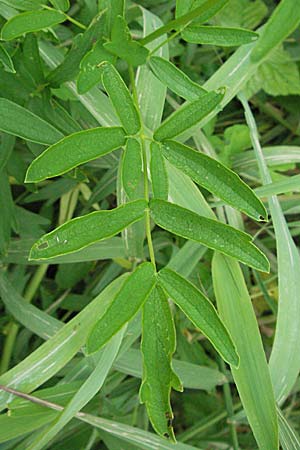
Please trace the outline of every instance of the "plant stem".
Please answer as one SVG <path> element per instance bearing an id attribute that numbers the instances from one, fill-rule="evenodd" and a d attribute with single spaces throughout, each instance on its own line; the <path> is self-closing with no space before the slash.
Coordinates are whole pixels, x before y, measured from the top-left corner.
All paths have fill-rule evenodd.
<path id="1" fill-rule="evenodd" d="M 142 149 L 143 170 L 144 180 L 144 197 L 147 203 L 149 202 L 149 195 L 148 176 L 147 171 L 148 165 L 147 158 L 146 143 L 145 145 L 146 138 L 144 134 L 143 127 L 143 122 L 138 102 L 138 99 L 135 82 L 134 73 L 132 66 L 129 66 L 129 72 L 132 90 L 132 93 L 135 104 L 140 116 L 140 118 L 142 125 L 142 130 L 140 134 L 140 138 Z M 145 224 L 146 234 L 149 252 L 150 260 L 156 269 L 156 266 L 154 250 L 151 233 L 151 226 L 150 213 L 148 207 L 145 211 Z"/>
<path id="2" fill-rule="evenodd" d="M 16 322 L 11 322 L 8 327 L 9 328 L 7 336 L 5 340 L 0 366 L 0 374 L 5 373 L 9 368 L 15 342 L 20 326 Z M 48 264 L 42 264 L 37 268 L 26 289 L 23 297 L 26 302 L 30 303 L 32 300 L 48 268 Z"/>

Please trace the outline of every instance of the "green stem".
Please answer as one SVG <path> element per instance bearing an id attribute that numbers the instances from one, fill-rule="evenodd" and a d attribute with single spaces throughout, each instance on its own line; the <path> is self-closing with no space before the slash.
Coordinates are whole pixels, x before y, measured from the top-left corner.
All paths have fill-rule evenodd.
<path id="1" fill-rule="evenodd" d="M 146 138 L 144 134 L 143 129 L 140 134 L 140 137 L 142 149 L 143 170 L 144 180 L 144 197 L 147 203 L 149 202 L 149 191 L 148 180 L 147 167 L 148 169 L 147 155 L 145 142 Z M 148 208 L 145 211 L 145 222 L 146 236 L 148 245 L 150 260 L 156 269 L 156 266 L 154 250 L 151 233 L 151 227 L 150 212 Z M 139 112 L 141 122 L 143 128 L 143 123 L 141 114 L 138 102 L 138 99 L 135 82 L 134 73 L 132 66 L 129 66 L 129 72 L 132 90 L 133 97 L 136 107 Z"/>
<path id="2" fill-rule="evenodd" d="M 5 340 L 0 366 L 0 374 L 5 373 L 9 368 L 12 355 L 16 338 L 20 327 L 16 322 L 11 322 L 8 327 L 8 333 Z M 23 297 L 26 302 L 30 303 L 32 300 L 48 268 L 48 264 L 42 264 L 37 268 L 26 289 Z"/>

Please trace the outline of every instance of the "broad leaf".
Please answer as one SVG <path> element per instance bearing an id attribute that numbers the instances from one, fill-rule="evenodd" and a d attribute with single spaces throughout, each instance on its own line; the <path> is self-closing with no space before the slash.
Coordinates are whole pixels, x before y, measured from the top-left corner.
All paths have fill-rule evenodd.
<path id="1" fill-rule="evenodd" d="M 0 45 L 0 61 L 4 67 L 6 71 L 13 73 L 16 73 L 13 63 L 13 62 L 9 54 L 6 50 L 4 46 L 1 43 Z"/>
<path id="2" fill-rule="evenodd" d="M 140 398 L 142 403 L 145 403 L 150 420 L 155 431 L 162 436 L 175 440 L 172 424 L 173 414 L 170 402 L 170 398 L 171 388 L 181 391 L 182 389 L 181 383 L 177 376 L 174 372 L 172 366 L 172 356 L 176 347 L 175 329 L 172 316 L 167 298 L 161 288 L 158 287 L 153 289 L 143 308 L 143 326 L 141 347 L 143 355 L 143 379 L 140 391 Z"/>
<path id="3" fill-rule="evenodd" d="M 137 201 L 125 204 L 112 210 L 97 211 L 71 220 L 65 223 L 49 233 L 41 237 L 33 246 L 30 253 L 29 259 L 46 259 L 74 252 L 100 240 L 106 239 L 115 235 L 131 224 L 143 218 L 145 209 L 148 204 L 143 200 L 137 200 Z"/>
<path id="4" fill-rule="evenodd" d="M 138 42 L 132 40 L 128 27 L 124 18 L 119 15 L 115 20 L 112 30 L 111 42 L 104 43 L 104 46 L 108 51 L 117 56 L 127 61 L 130 65 L 134 66 L 138 66 L 144 64 L 149 53 L 148 49 L 144 47 Z"/>
<path id="5" fill-rule="evenodd" d="M 168 200 L 168 193 L 169 187 L 168 176 L 166 168 L 165 163 L 160 147 L 157 143 L 153 142 L 151 144 L 151 155 L 150 168 L 152 185 L 153 195 L 156 199 L 157 198 L 164 200 Z"/>
<path id="6" fill-rule="evenodd" d="M 167 118 L 154 133 L 154 139 L 160 141 L 172 138 L 179 135 L 195 125 L 215 109 L 218 107 L 224 96 L 225 90 L 223 89 L 218 92 L 208 92 L 204 94 L 197 100 L 185 104 Z"/>
<path id="7" fill-rule="evenodd" d="M 231 28 L 212 26 L 195 26 L 190 26 L 184 29 L 182 36 L 185 41 L 196 44 L 201 44 L 214 45 L 226 47 L 237 46 L 250 43 L 258 39 L 257 33 L 245 29 L 239 28 Z"/>
<path id="8" fill-rule="evenodd" d="M 69 0 L 50 0 L 50 2 L 54 7 L 54 8 L 58 9 L 62 11 L 66 11 L 70 8 L 70 4 Z"/>
<path id="9" fill-rule="evenodd" d="M 263 205 L 250 188 L 239 177 L 239 176 L 218 161 L 189 147 L 174 141 L 165 141 L 161 147 L 163 155 L 175 166 L 191 178 L 198 184 L 229 204 L 252 217 L 256 220 L 267 220 L 267 213 Z"/>
<path id="10" fill-rule="evenodd" d="M 254 49 L 251 54 L 251 60 L 254 62 L 258 62 L 268 55 L 268 53 L 278 45 L 296 29 L 300 21 L 300 5 L 298 0 L 282 0 L 276 8 L 267 23 L 264 27 L 256 44 Z"/>
<path id="11" fill-rule="evenodd" d="M 151 215 L 156 224 L 165 229 L 175 234 L 194 241 L 199 242 L 210 248 L 214 249 L 233 257 L 244 263 L 261 271 L 269 272 L 269 262 L 265 256 L 251 241 L 251 236 L 232 227 L 219 222 L 199 215 L 191 211 L 174 204 L 161 200 L 150 200 Z"/>
<path id="12" fill-rule="evenodd" d="M 191 101 L 196 100 L 207 91 L 199 85 L 191 80 L 186 74 L 179 69 L 172 63 L 165 59 L 157 56 L 152 56 L 149 61 L 149 64 L 153 72 L 161 82 L 167 86 L 168 88 L 181 97 L 187 100 Z"/>
<path id="13" fill-rule="evenodd" d="M 51 144 L 59 140 L 63 137 L 63 134 L 44 120 L 34 114 L 30 111 L 11 101 L 4 98 L 0 98 L 0 129 L 5 132 L 22 138 L 34 142 L 42 144 Z"/>
<path id="14" fill-rule="evenodd" d="M 66 20 L 65 15 L 61 12 L 54 10 L 38 10 L 36 11 L 31 11 L 19 14 L 13 17 L 7 22 L 6 22 L 1 31 L 1 38 L 4 40 L 11 40 L 23 35 L 29 32 L 34 32 L 42 30 L 58 24 Z"/>
<path id="15" fill-rule="evenodd" d="M 248 419 L 260 449 L 269 450 L 278 448 L 278 428 L 275 401 L 268 367 L 256 319 L 249 294 L 239 265 L 231 259 L 216 253 L 213 259 L 213 281 L 219 312 L 234 340 L 240 357 L 240 364 L 238 368 L 232 368 L 232 373 Z"/>
<path id="16" fill-rule="evenodd" d="M 170 297 L 180 308 L 191 321 L 210 341 L 215 348 L 220 354 L 224 360 L 236 367 L 239 365 L 239 357 L 231 337 L 220 318 L 215 308 L 208 298 L 191 283 L 172 270 L 164 268 L 160 271 L 158 277 L 158 282 Z"/>
<path id="17" fill-rule="evenodd" d="M 137 312 L 146 300 L 154 286 L 156 281 L 154 266 L 150 262 L 145 262 L 137 267 L 130 275 L 114 298 L 112 302 L 103 315 L 93 328 L 87 342 L 87 350 L 89 354 L 97 351 L 117 333 Z"/>
<path id="18" fill-rule="evenodd" d="M 104 155 L 124 145 L 125 143 L 125 134 L 123 129 L 119 127 L 101 127 L 78 132 L 68 136 L 51 146 L 34 160 L 29 167 L 26 176 L 26 182 L 38 182 L 48 178 L 60 175 L 80 165 Z"/>
<path id="19" fill-rule="evenodd" d="M 120 75 L 113 65 L 107 62 L 106 62 L 101 65 L 102 73 L 102 78 L 103 84 L 118 115 L 123 126 L 127 133 L 133 135 L 139 132 L 141 125 L 139 113 L 133 101 L 133 99 L 125 83 Z"/>
<path id="20" fill-rule="evenodd" d="M 137 190 L 140 185 L 142 173 L 142 154 L 140 142 L 130 137 L 127 141 L 122 163 L 122 184 L 127 195 L 130 200 L 134 200 Z"/>

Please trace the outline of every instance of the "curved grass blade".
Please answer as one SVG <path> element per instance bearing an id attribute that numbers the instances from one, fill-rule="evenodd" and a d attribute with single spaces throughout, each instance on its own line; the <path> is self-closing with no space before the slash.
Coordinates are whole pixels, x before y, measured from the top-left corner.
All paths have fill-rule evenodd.
<path id="1" fill-rule="evenodd" d="M 0 129 L 9 134 L 14 135 L 33 142 L 48 145 L 52 144 L 63 138 L 63 134 L 54 127 L 44 120 L 23 107 L 5 98 L 0 98 Z"/>
<path id="2" fill-rule="evenodd" d="M 300 304 L 299 300 L 300 284 L 300 257 L 299 252 L 292 238 L 286 221 L 279 202 L 276 196 L 269 197 L 269 206 L 275 232 L 277 252 L 278 274 L 279 301 L 275 336 L 270 359 L 269 364 L 276 400 L 280 404 L 285 400 L 291 391 L 298 377 L 300 369 Z M 263 182 L 265 184 L 271 183 L 272 180 L 265 161 L 259 141 L 259 136 L 255 121 L 247 101 L 240 95 L 245 111 L 246 119 L 250 129 L 250 134 Z"/>
<path id="3" fill-rule="evenodd" d="M 117 292 L 119 291 L 127 275 L 123 276 L 115 280 L 99 295 L 73 319 L 69 322 L 58 332 L 50 339 L 33 352 L 19 364 L 0 377 L 0 384 L 17 389 L 23 392 L 30 392 L 40 386 L 54 375 L 71 360 L 84 344 L 91 329 L 97 321 L 104 313 Z M 6 392 L 0 390 L 0 409 L 6 408 L 7 402 L 11 401 L 11 395 Z"/>
<path id="4" fill-rule="evenodd" d="M 149 417 L 153 427 L 158 434 L 174 441 L 175 437 L 172 425 L 173 414 L 170 402 L 171 387 L 182 392 L 182 386 L 180 381 L 172 368 L 172 356 L 175 351 L 176 347 L 175 327 L 167 298 L 161 288 L 155 287 L 152 291 L 143 308 L 143 326 L 141 348 L 143 356 L 143 379 L 140 391 L 140 398 L 142 403 L 145 403 Z"/>
<path id="5" fill-rule="evenodd" d="M 103 350 L 94 370 L 81 386 L 73 397 L 56 419 L 47 428 L 43 428 L 42 432 L 37 437 L 27 449 L 28 450 L 39 450 L 45 447 L 60 431 L 64 426 L 70 422 L 73 418 L 97 393 L 102 386 L 111 368 L 120 348 L 124 333 L 122 329 L 108 344 Z"/>
<path id="6" fill-rule="evenodd" d="M 201 293 L 195 286 L 175 272 L 165 268 L 160 271 L 158 275 L 158 283 L 191 321 L 209 340 L 225 361 L 236 367 L 239 365 L 239 357 L 231 337 L 220 318 L 216 310 L 210 300 Z"/>
<path id="7" fill-rule="evenodd" d="M 239 176 L 218 161 L 189 147 L 174 141 L 167 140 L 163 143 L 161 148 L 163 154 L 170 162 L 200 185 L 233 207 L 247 214 L 256 220 L 267 220 L 267 213 L 265 208 L 261 202 L 250 188 L 239 177 Z"/>
<path id="8" fill-rule="evenodd" d="M 145 209 L 148 204 L 143 200 L 138 200 L 120 206 L 112 210 L 97 211 L 68 221 L 51 232 L 41 237 L 33 246 L 28 259 L 32 260 L 37 259 L 42 260 L 74 252 L 88 246 L 93 243 L 113 236 L 118 233 L 131 224 L 143 218 Z"/>
<path id="9" fill-rule="evenodd" d="M 212 91 L 204 94 L 197 100 L 190 103 L 187 103 L 182 106 L 165 120 L 154 133 L 154 140 L 161 141 L 172 138 L 179 135 L 190 128 L 191 128 L 218 107 L 223 98 L 226 90 L 223 88 L 216 92 Z"/>
<path id="10" fill-rule="evenodd" d="M 196 83 L 191 80 L 184 72 L 179 69 L 172 63 L 166 59 L 156 56 L 152 56 L 149 61 L 150 68 L 160 81 L 165 85 L 172 91 L 181 97 L 189 101 L 193 101 L 198 99 L 202 95 L 207 92 L 206 90 Z"/>
<path id="11" fill-rule="evenodd" d="M 27 171 L 25 182 L 38 182 L 56 176 L 61 175 L 78 166 L 92 160 L 104 155 L 124 145 L 126 141 L 124 130 L 119 127 L 101 127 L 92 129 L 81 131 L 68 136 L 51 146 L 34 160 L 29 167 Z"/>
<path id="12" fill-rule="evenodd" d="M 161 152 L 160 146 L 157 143 L 153 142 L 151 144 L 151 154 L 150 169 L 152 185 L 153 195 L 156 198 L 166 200 L 168 199 L 169 181 L 164 159 Z"/>
<path id="13" fill-rule="evenodd" d="M 240 28 L 232 28 L 212 26 L 201 26 L 193 25 L 195 26 L 190 26 L 184 29 L 182 36 L 184 40 L 190 43 L 198 44 L 215 45 L 219 46 L 226 47 L 238 46 L 250 43 L 258 39 L 258 34 L 252 31 Z"/>
<path id="14" fill-rule="evenodd" d="M 277 409 L 279 428 L 279 433 L 280 443 L 282 447 L 282 450 L 300 450 L 300 439 L 299 437 L 291 425 L 285 417 L 282 411 L 278 408 Z"/>
<path id="15" fill-rule="evenodd" d="M 1 31 L 1 38 L 4 40 L 11 40 L 21 36 L 26 33 L 39 31 L 46 28 L 56 25 L 66 20 L 65 16 L 62 12 L 55 10 L 39 10 L 35 11 L 30 11 L 19 14 L 13 17 L 5 23 Z"/>
<path id="16" fill-rule="evenodd" d="M 300 21 L 300 4 L 299 0 L 282 0 L 276 8 L 262 31 L 254 49 L 251 55 L 251 60 L 254 62 L 260 62 L 271 51 L 277 46 L 296 29 Z"/>
<path id="17" fill-rule="evenodd" d="M 265 450 L 278 449 L 278 429 L 275 400 L 266 359 L 250 297 L 240 268 L 237 262 L 220 254 L 216 253 L 213 258 L 212 272 L 215 293 L 220 314 L 235 342 L 240 359 L 240 364 L 238 368 L 232 368 L 232 373 L 250 424 L 260 449 Z"/>
<path id="18" fill-rule="evenodd" d="M 136 198 L 137 190 L 140 185 L 142 172 L 142 152 L 140 143 L 136 139 L 130 138 L 127 141 L 125 151 L 122 162 L 122 184 L 125 191 L 127 195 L 130 200 L 134 200 Z"/>
<path id="19" fill-rule="evenodd" d="M 154 286 L 156 282 L 154 266 L 150 263 L 146 262 L 139 266 L 132 272 L 123 285 L 104 314 L 94 327 L 89 336 L 87 343 L 87 352 L 90 354 L 95 352 L 101 348 L 107 342 L 134 316 L 146 300 Z"/>
<path id="20" fill-rule="evenodd" d="M 266 257 L 251 241 L 251 236 L 232 227 L 211 219 L 206 218 L 179 206 L 162 200 L 154 199 L 150 201 L 150 209 L 152 217 L 155 223 L 166 230 L 175 234 L 194 241 L 199 242 L 208 247 L 219 251 L 227 255 L 232 256 L 245 264 L 258 270 L 268 272 L 269 270 L 269 263 Z"/>
<path id="21" fill-rule="evenodd" d="M 128 134 L 133 135 L 139 132 L 141 125 L 139 114 L 135 105 L 132 97 L 125 83 L 118 72 L 113 65 L 105 61 L 101 66 L 102 70 L 102 79 L 104 87 L 107 92 L 119 118 L 124 128 Z"/>

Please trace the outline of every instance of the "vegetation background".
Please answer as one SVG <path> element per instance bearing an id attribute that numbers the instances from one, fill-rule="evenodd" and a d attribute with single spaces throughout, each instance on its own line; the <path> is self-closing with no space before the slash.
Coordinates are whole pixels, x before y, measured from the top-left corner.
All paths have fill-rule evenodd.
<path id="1" fill-rule="evenodd" d="M 300 0 L 146 0 L 137 2 L 113 0 L 0 0 L 0 259 L 1 332 L 0 337 L 0 450 L 162 449 L 300 449 L 300 380 L 300 262 L 298 249 L 300 229 L 300 104 Z M 170 294 L 177 278 L 168 280 L 168 272 L 160 272 L 161 284 L 174 301 L 167 309 L 145 302 L 143 325 L 143 357 L 141 350 L 141 312 L 132 311 L 126 321 L 118 304 L 107 322 L 114 338 L 97 335 L 89 335 L 127 278 L 139 266 L 151 272 L 150 265 L 140 263 L 154 258 L 158 271 L 166 266 L 181 275 L 187 298 L 203 294 L 215 304 L 241 359 L 237 369 L 229 336 L 222 333 L 221 344 L 200 320 L 212 314 L 212 330 L 222 331 L 214 313 L 204 309 L 198 318 L 196 311 L 177 307 L 181 300 Z M 92 212 L 109 210 L 143 197 L 142 214 L 126 208 L 123 219 L 113 216 L 90 237 L 86 222 L 69 234 L 72 250 L 58 251 L 60 235 L 54 234 L 48 255 L 49 232 L 69 220 Z M 159 124 L 177 110 L 171 136 L 223 164 L 214 163 L 205 181 L 194 172 L 199 160 L 179 162 L 164 142 L 171 132 Z M 102 138 L 101 144 L 112 147 L 104 153 L 82 156 L 80 143 L 64 139 L 83 130 L 117 126 L 116 131 Z M 231 245 L 219 230 L 222 243 L 187 230 L 187 219 L 200 216 L 233 226 Z M 137 104 L 144 126 L 143 139 L 150 141 L 154 130 L 158 147 L 145 145 L 143 162 L 132 138 L 123 154 L 124 134 L 135 135 Z M 166 202 L 153 204 L 151 222 L 148 209 L 145 220 L 129 225 L 142 217 L 149 196 L 180 205 L 178 219 L 167 225 L 171 213 Z M 238 230 L 246 231 L 255 241 L 254 259 L 239 253 Z M 48 159 L 36 159 L 45 149 L 60 140 L 66 144 L 66 153 Z M 182 105 L 193 104 L 206 94 L 202 115 L 182 116 Z M 152 277 L 151 273 L 128 287 L 127 299 L 130 304 Z M 265 211 L 251 191 L 247 192 L 224 166 L 238 174 L 264 203 L 269 220 L 258 221 Z M 176 385 L 172 369 L 183 383 L 183 392 L 171 391 L 172 410 L 169 404 L 170 389 Z M 147 381 L 155 396 L 139 394 L 141 379 Z M 82 134 L 84 143 L 93 151 L 92 134 Z M 215 233 L 214 222 L 203 222 L 203 228 Z M 270 261 L 270 273 L 263 258 L 258 247 Z M 75 164 L 70 163 L 69 154 L 77 151 Z M 178 443 L 165 439 L 172 436 L 172 424 Z M 119 83 L 118 72 L 130 90 Z M 151 167 L 144 169 L 151 151 Z M 176 332 L 176 350 L 173 333 L 173 319 Z M 186 209 L 198 214 L 190 217 Z"/>

